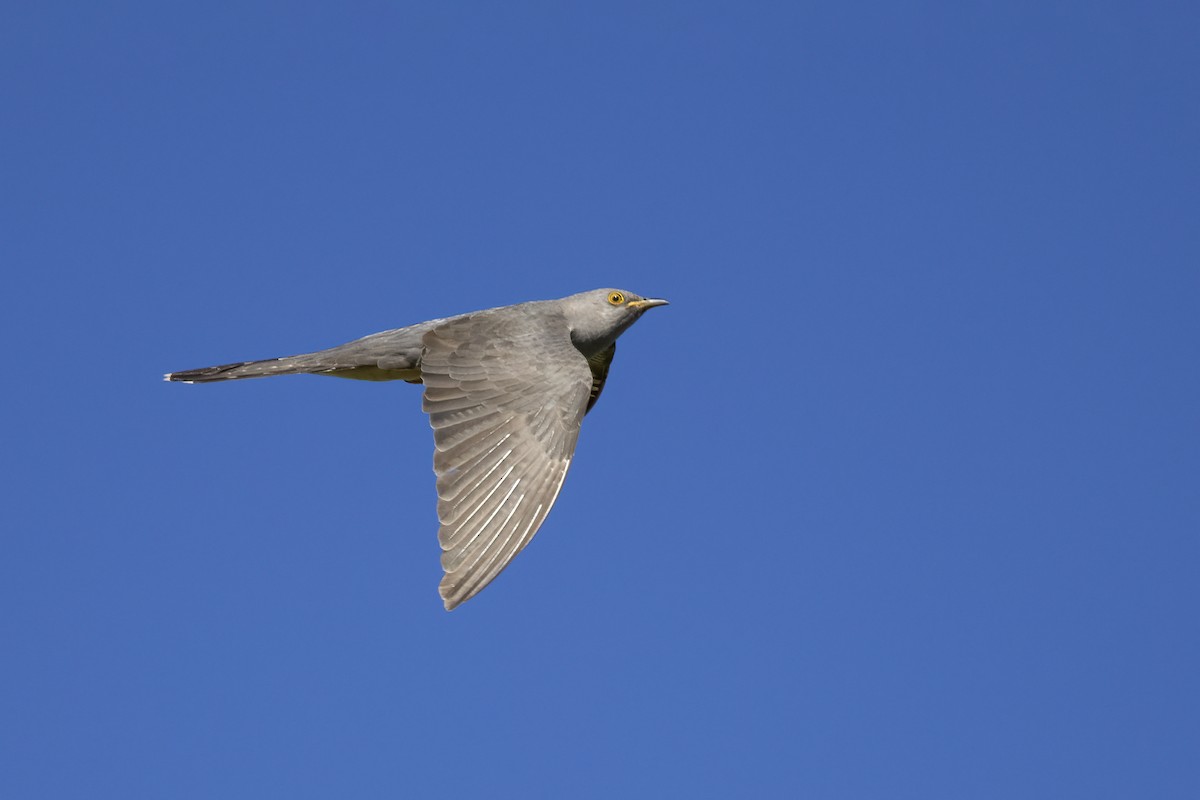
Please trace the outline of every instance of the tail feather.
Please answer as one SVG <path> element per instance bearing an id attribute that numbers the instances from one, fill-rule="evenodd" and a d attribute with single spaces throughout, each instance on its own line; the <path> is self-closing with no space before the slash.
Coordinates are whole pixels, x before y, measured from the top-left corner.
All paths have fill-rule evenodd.
<path id="1" fill-rule="evenodd" d="M 194 383 L 210 382 L 288 374 L 294 374 L 314 371 L 314 365 L 306 364 L 297 356 L 255 361 L 240 362 L 169 373 L 163 377 L 168 381 Z"/>

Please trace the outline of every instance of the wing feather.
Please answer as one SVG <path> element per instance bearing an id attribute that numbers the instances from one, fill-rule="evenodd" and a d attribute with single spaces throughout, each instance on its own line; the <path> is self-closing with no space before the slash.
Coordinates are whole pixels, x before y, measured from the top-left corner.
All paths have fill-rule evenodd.
<path id="1" fill-rule="evenodd" d="M 581 420 L 595 391 L 596 371 L 572 344 L 565 318 L 554 312 L 502 309 L 447 321 L 424 335 L 421 368 L 425 387 L 423 404 L 434 432 L 442 562 L 445 573 L 439 589 L 449 610 L 478 593 L 527 545 L 542 524 L 559 493 L 573 455 Z"/>

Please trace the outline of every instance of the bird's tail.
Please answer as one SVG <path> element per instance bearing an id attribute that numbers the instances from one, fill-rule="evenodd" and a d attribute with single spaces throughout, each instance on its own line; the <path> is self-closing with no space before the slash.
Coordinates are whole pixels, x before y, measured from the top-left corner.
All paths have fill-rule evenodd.
<path id="1" fill-rule="evenodd" d="M 321 365 L 309 355 L 305 355 L 227 364 L 169 373 L 164 376 L 165 380 L 177 382 L 194 383 L 210 382 L 279 375 L 326 371 L 329 367 Z"/>

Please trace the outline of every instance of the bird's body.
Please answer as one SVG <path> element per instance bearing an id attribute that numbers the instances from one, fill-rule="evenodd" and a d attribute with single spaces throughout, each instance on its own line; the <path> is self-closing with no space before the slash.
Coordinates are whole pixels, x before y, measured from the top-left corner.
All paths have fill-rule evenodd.
<path id="1" fill-rule="evenodd" d="M 375 334 L 332 348 L 314 353 L 168 373 L 167 380 L 194 383 L 305 373 L 369 380 L 400 380 L 425 384 L 423 406 L 434 430 L 442 563 L 446 574 L 439 589 L 450 610 L 484 588 L 530 540 L 552 507 L 570 464 L 582 417 L 592 408 L 605 382 L 619 336 L 649 308 L 667 303 L 617 290 L 600 289 L 550 301 L 536 301 L 433 320 Z"/>

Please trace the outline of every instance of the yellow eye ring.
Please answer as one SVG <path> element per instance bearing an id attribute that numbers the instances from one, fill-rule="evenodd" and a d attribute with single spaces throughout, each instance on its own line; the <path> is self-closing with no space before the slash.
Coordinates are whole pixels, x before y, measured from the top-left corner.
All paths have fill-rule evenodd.
<path id="1" fill-rule="evenodd" d="M 625 302 L 625 296 L 620 292 L 614 291 L 608 295 L 608 302 L 615 306 L 619 306 Z"/>

